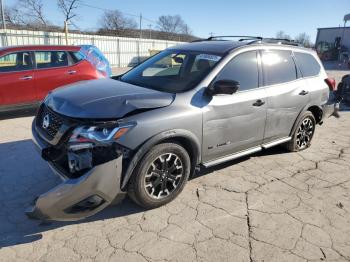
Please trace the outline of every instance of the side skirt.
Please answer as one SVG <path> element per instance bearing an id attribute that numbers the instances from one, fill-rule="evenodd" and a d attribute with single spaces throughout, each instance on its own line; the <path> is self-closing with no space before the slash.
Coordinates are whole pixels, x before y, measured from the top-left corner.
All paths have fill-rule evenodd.
<path id="1" fill-rule="evenodd" d="M 232 160 L 258 152 L 264 149 L 267 149 L 277 145 L 282 144 L 291 140 L 293 138 L 289 137 L 285 137 L 285 138 L 280 139 L 264 144 L 260 146 L 251 148 L 247 150 L 241 151 L 237 153 L 230 155 L 217 159 L 207 162 L 203 163 L 202 165 L 207 168 L 213 166 Z"/>
<path id="2" fill-rule="evenodd" d="M 291 140 L 293 138 L 289 137 L 285 137 L 285 138 L 280 139 L 267 143 L 262 145 L 263 148 L 266 149 L 273 147 L 277 145 L 285 143 Z"/>
<path id="3" fill-rule="evenodd" d="M 262 147 L 260 146 L 245 150 L 240 152 L 217 159 L 204 163 L 203 164 L 204 167 L 209 167 L 223 163 L 228 161 L 242 157 L 248 155 L 258 152 L 262 150 Z"/>

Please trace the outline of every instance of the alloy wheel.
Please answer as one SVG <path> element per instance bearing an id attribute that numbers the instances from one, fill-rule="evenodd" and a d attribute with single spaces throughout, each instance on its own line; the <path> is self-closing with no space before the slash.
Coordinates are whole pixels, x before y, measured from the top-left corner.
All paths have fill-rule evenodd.
<path id="1" fill-rule="evenodd" d="M 183 176 L 184 172 L 183 164 L 181 160 L 176 154 L 172 153 L 167 153 L 159 156 L 153 161 L 147 170 L 145 177 L 144 186 L 148 195 L 152 198 L 157 199 L 161 199 L 166 197 L 173 193 L 180 184 Z"/>
<path id="2" fill-rule="evenodd" d="M 302 122 L 299 127 L 296 136 L 296 143 L 299 149 L 303 149 L 309 146 L 310 143 L 314 132 L 315 127 L 313 121 L 308 117 L 306 117 Z"/>

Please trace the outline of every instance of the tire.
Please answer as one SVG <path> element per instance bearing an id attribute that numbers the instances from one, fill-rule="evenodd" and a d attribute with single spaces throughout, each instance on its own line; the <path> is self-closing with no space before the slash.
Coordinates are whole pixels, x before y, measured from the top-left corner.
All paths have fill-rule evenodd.
<path id="1" fill-rule="evenodd" d="M 164 143 L 155 146 L 147 152 L 133 172 L 128 188 L 128 194 L 131 199 L 139 205 L 148 209 L 155 208 L 167 204 L 179 195 L 183 189 L 189 177 L 191 168 L 191 163 L 190 158 L 186 150 L 178 144 L 174 143 Z"/>
<path id="2" fill-rule="evenodd" d="M 315 117 L 313 115 L 310 111 L 307 111 L 303 113 L 298 122 L 294 132 L 292 136 L 292 138 L 289 142 L 285 144 L 285 146 L 288 151 L 295 152 L 301 151 L 306 149 L 311 146 L 311 141 L 313 137 L 315 131 L 316 123 Z"/>

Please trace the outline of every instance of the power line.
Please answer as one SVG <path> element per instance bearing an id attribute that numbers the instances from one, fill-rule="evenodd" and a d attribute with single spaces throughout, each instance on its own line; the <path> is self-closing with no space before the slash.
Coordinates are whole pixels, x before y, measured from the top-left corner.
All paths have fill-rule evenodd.
<path id="1" fill-rule="evenodd" d="M 96 6 L 84 3 L 80 3 L 81 6 L 83 6 L 99 10 L 104 11 L 110 11 L 110 9 L 103 8 Z M 139 18 L 140 16 L 141 15 L 133 14 L 124 12 L 117 10 L 121 13 L 127 16 L 136 17 L 134 18 Z M 157 21 L 155 21 L 146 17 L 142 16 L 142 20 L 144 20 L 152 23 L 157 24 Z"/>

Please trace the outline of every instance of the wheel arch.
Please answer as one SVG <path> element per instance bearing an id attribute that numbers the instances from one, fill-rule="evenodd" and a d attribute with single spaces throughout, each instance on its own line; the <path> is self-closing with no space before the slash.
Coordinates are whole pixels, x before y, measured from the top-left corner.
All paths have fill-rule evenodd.
<path id="1" fill-rule="evenodd" d="M 191 161 L 191 175 L 194 171 L 196 166 L 200 163 L 201 159 L 201 148 L 200 143 L 197 137 L 191 132 L 187 130 L 177 129 L 173 130 L 169 130 L 158 134 L 150 138 L 139 147 L 137 148 L 135 153 L 130 161 L 124 174 L 122 179 L 121 188 L 123 191 L 126 187 L 132 175 L 134 170 L 139 162 L 152 147 L 158 144 L 172 142 L 180 144 L 188 153 L 190 157 Z"/>
<path id="2" fill-rule="evenodd" d="M 307 105 L 301 110 L 298 116 L 294 122 L 293 126 L 290 133 L 290 136 L 293 136 L 294 133 L 300 120 L 302 116 L 306 111 L 309 111 L 313 114 L 314 118 L 315 116 L 316 124 L 320 124 L 322 120 L 323 112 L 322 108 L 320 106 L 314 105 Z"/>
<path id="3" fill-rule="evenodd" d="M 323 115 L 323 111 L 321 107 L 319 106 L 313 105 L 315 106 L 312 106 L 308 107 L 306 111 L 310 111 L 313 115 L 315 117 L 316 123 L 317 124 L 318 124 L 322 121 Z"/>

